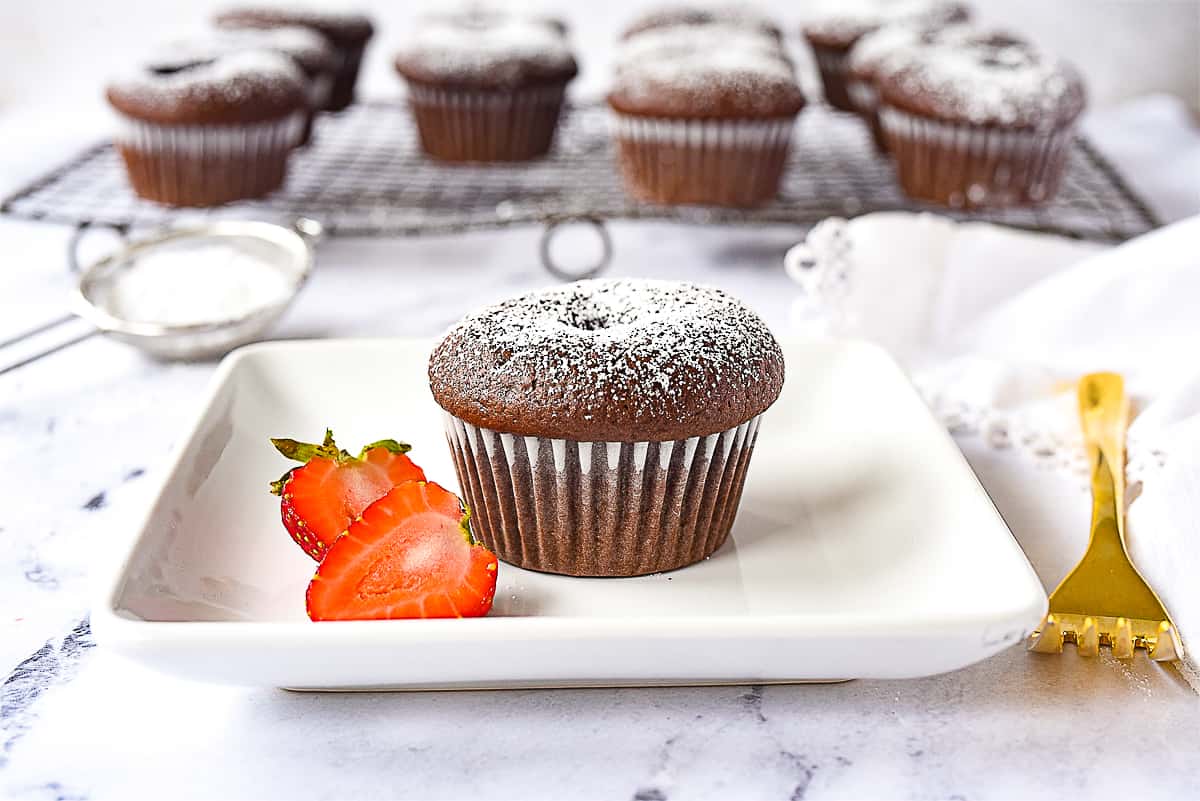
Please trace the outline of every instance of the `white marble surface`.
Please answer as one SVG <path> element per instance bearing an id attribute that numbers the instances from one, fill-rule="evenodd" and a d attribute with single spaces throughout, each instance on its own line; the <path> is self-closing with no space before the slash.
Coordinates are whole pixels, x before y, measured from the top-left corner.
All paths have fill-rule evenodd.
<path id="1" fill-rule="evenodd" d="M 1200 722 L 1200 703 L 1173 671 L 1147 662 L 1036 657 L 1017 649 L 955 674 L 908 682 L 855 682 L 839 685 L 433 694 L 314 695 L 202 685 L 156 675 L 93 646 L 87 622 L 93 563 L 128 537 L 178 433 L 193 413 L 212 365 L 157 365 L 116 343 L 96 338 L 0 378 L 0 689 L 0 797 L 40 799 L 129 798 L 399 798 L 630 799 L 829 798 L 1196 797 L 1200 763 L 1193 734 Z M 274 334 L 280 337 L 435 334 L 472 306 L 548 281 L 536 263 L 536 230 L 403 241 L 335 240 L 323 246 L 316 278 Z M 627 224 L 614 227 L 618 273 L 697 279 L 723 285 L 746 299 L 785 334 L 792 291 L 778 265 L 794 230 L 737 231 Z M 0 219 L 2 337 L 59 312 L 71 281 L 63 262 L 66 230 Z M 1086 526 L 1086 499 L 1073 481 L 1022 477 L 1007 456 L 967 441 L 962 444 L 983 482 L 1005 501 L 1002 511 L 1044 578 L 1060 575 L 1070 557 L 1038 551 L 1037 532 L 1077 505 L 1072 525 Z M 1096 134 L 1169 219 L 1200 210 L 1166 142 L 1197 135 L 1182 116 L 1163 111 L 1130 126 L 1120 111 L 1092 121 Z M 6 186 L 69 143 L 74 131 L 36 142 L 25 121 L 0 114 L 0 132 L 24 144 L 0 159 L 0 178 Z"/>

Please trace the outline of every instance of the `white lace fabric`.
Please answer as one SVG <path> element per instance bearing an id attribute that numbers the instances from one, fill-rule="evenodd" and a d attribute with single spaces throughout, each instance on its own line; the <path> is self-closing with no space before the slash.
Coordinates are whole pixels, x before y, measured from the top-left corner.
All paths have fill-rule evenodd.
<path id="1" fill-rule="evenodd" d="M 789 259 L 789 270 L 803 288 L 795 307 L 796 325 L 806 331 L 865 337 L 880 342 L 902 360 L 930 406 L 955 437 L 1050 590 L 1081 555 L 1087 540 L 1089 476 L 1078 426 L 1075 381 L 1084 373 L 1106 370 L 1124 374 L 1135 415 L 1128 434 L 1128 541 L 1135 563 L 1165 601 L 1194 657 L 1183 671 L 1198 691 L 1194 655 L 1200 648 L 1200 450 L 1200 217 L 1190 218 L 1112 248 L 975 223 L 957 223 L 941 217 L 892 212 L 823 223 Z"/>

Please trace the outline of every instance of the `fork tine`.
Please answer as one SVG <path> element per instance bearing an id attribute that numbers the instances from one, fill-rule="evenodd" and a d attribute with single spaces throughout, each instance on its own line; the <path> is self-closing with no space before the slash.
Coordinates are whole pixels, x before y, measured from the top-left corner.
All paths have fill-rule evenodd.
<path id="1" fill-rule="evenodd" d="M 1159 625 L 1155 644 L 1149 650 L 1149 655 L 1153 660 L 1163 662 L 1179 659 L 1182 653 L 1182 644 L 1174 627 L 1167 621 L 1162 621 Z"/>
<path id="2" fill-rule="evenodd" d="M 1053 614 L 1048 614 L 1039 629 L 1035 633 L 1029 646 L 1030 650 L 1042 653 L 1061 653 L 1063 649 L 1063 631 L 1058 621 Z"/>
<path id="3" fill-rule="evenodd" d="M 1133 658 L 1134 652 L 1133 631 L 1129 620 L 1123 617 L 1118 617 L 1115 630 L 1109 634 L 1113 656 L 1124 659 Z"/>
<path id="4" fill-rule="evenodd" d="M 1090 616 L 1086 616 L 1079 630 L 1075 634 L 1077 650 L 1081 656 L 1090 657 L 1098 656 L 1100 644 L 1100 633 L 1096 620 Z"/>
<path id="5" fill-rule="evenodd" d="M 1184 646 L 1163 605 L 1129 558 L 1124 539 L 1124 454 L 1129 405 L 1121 376 L 1110 373 L 1086 375 L 1078 385 L 1079 416 L 1092 468 L 1092 510 L 1091 533 L 1085 554 L 1048 597 L 1048 614 L 1028 641 L 1027 649 L 1044 653 L 1061 653 L 1066 642 L 1074 643 L 1079 656 L 1097 657 L 1102 646 L 1108 647 L 1117 659 L 1131 659 L 1138 648 L 1146 648 L 1149 657 L 1157 661 L 1170 661 L 1182 658 Z"/>

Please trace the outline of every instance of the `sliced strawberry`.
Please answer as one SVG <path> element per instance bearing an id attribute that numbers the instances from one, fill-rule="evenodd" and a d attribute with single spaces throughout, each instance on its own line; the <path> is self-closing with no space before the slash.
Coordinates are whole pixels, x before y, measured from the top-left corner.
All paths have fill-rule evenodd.
<path id="1" fill-rule="evenodd" d="M 466 617 L 483 616 L 490 610 L 496 589 L 497 557 L 473 539 L 468 524 L 469 516 L 458 497 L 433 482 L 412 481 L 399 485 L 369 507 L 331 547 L 307 589 L 307 613 L 313 621 L 332 620 Z"/>
<path id="2" fill-rule="evenodd" d="M 383 440 L 365 446 L 356 458 L 337 446 L 328 428 L 323 443 L 319 445 L 287 439 L 271 439 L 272 443 L 282 455 L 305 464 L 290 471 L 271 485 L 273 493 L 281 496 L 281 511 L 283 523 L 295 541 L 315 560 L 320 561 L 333 542 L 363 510 L 398 484 L 412 480 L 424 480 L 425 474 L 406 456 L 411 446 L 392 440 Z"/>

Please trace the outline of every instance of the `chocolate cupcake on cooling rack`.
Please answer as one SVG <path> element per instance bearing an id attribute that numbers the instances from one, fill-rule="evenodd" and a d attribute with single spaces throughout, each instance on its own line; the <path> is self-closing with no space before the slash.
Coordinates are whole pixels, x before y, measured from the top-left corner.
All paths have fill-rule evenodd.
<path id="1" fill-rule="evenodd" d="M 408 99 L 425 153 L 450 162 L 503 162 L 533 159 L 549 152 L 564 102 L 567 85 L 579 71 L 564 34 L 565 26 L 551 20 L 502 14 L 464 14 L 426 17 L 412 28 L 408 41 L 395 56 L 395 68 L 408 85 Z"/>
<path id="2" fill-rule="evenodd" d="M 520 296 L 466 316 L 433 350 L 428 371 L 434 398 L 446 413 L 448 439 L 477 536 L 502 559 L 528 569 L 580 576 L 630 576 L 675 569 L 703 559 L 722 545 L 732 527 L 763 412 L 779 397 L 785 375 L 780 347 L 760 318 L 725 292 L 692 284 L 641 280 L 584 281 Z"/>
<path id="3" fill-rule="evenodd" d="M 301 145 L 310 142 L 314 112 L 327 105 L 338 61 L 335 51 L 322 36 L 306 28 L 294 27 L 281 27 L 269 29 L 239 29 L 219 30 L 189 39 L 173 42 L 161 48 L 158 55 L 150 60 L 169 64 L 183 62 L 203 63 L 233 53 L 260 50 L 275 52 L 290 58 L 304 74 L 308 85 L 308 110 L 300 140 Z"/>
<path id="4" fill-rule="evenodd" d="M 850 103 L 868 125 L 877 150 L 884 153 L 886 146 L 878 113 L 879 99 L 876 85 L 880 76 L 885 74 L 893 57 L 902 58 L 913 50 L 938 44 L 947 45 L 965 41 L 977 30 L 964 22 L 945 26 L 932 26 L 900 24 L 887 26 L 865 35 L 851 48 L 847 62 L 845 85 Z"/>
<path id="5" fill-rule="evenodd" d="M 244 28 L 259 29 L 270 29 L 282 27 L 302 27 L 313 31 L 325 38 L 334 49 L 336 62 L 332 82 L 322 109 L 333 111 L 343 110 L 354 102 L 356 85 L 365 49 L 374 32 L 374 25 L 368 17 L 357 13 L 327 11 L 307 8 L 265 7 L 250 6 L 231 9 L 218 15 L 214 20 L 218 27 L 234 29 Z"/>
<path id="6" fill-rule="evenodd" d="M 240 51 L 200 61 L 190 60 L 185 53 L 178 60 L 155 59 L 109 84 L 107 98 L 119 117 L 115 144 L 124 161 L 134 191 L 143 198 L 175 206 L 209 206 L 265 195 L 283 185 L 289 153 L 298 145 L 308 111 L 308 86 L 304 75 L 290 58 L 268 51 Z"/>
<path id="7" fill-rule="evenodd" d="M 805 103 L 790 60 L 774 38 L 758 31 L 722 24 L 674 26 L 649 30 L 626 39 L 618 53 L 615 83 L 607 98 L 613 111 L 619 163 L 627 190 L 641 200 L 658 203 L 754 207 L 775 198 L 787 160 L 794 120 Z"/>
<path id="8" fill-rule="evenodd" d="M 916 48 L 891 63 L 888 72 L 879 78 L 880 117 L 888 150 L 892 154 L 901 187 L 911 198 L 957 208 L 1040 204 L 1053 198 L 1064 172 L 1076 122 L 1086 103 L 1085 89 L 1077 70 L 1004 33 L 980 33 L 967 42 Z"/>
<path id="9" fill-rule="evenodd" d="M 851 49 L 862 36 L 887 26 L 900 24 L 921 27 L 939 27 L 968 20 L 969 10 L 964 4 L 950 0 L 853 0 L 808 21 L 802 28 L 802 33 L 813 51 L 822 81 L 826 101 L 834 108 L 846 111 L 856 111 L 848 92 L 847 83 L 848 56 Z"/>
<path id="10" fill-rule="evenodd" d="M 767 35 L 782 43 L 783 32 L 776 23 L 753 9 L 742 5 L 707 6 L 677 5 L 658 8 L 640 16 L 625 28 L 621 38 L 626 39 L 649 30 L 681 26 L 721 24 L 744 28 Z"/>

